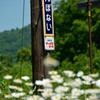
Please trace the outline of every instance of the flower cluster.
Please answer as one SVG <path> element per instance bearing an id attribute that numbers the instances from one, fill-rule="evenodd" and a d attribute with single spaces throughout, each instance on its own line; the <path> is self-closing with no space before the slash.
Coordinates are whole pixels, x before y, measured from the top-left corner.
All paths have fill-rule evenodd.
<path id="1" fill-rule="evenodd" d="M 31 83 L 30 81 L 30 77 L 28 76 L 22 76 L 19 78 L 15 78 L 11 75 L 8 74 L 4 76 L 2 82 L 0 84 L 0 96 L 1 96 L 6 99 L 18 99 L 19 100 L 19 98 L 22 99 L 26 99 L 26 96 L 27 98 L 30 94 L 30 96 L 33 95 L 34 90 L 32 89 L 33 85 L 32 81 Z"/>
<path id="2" fill-rule="evenodd" d="M 43 86 L 45 88 L 41 89 L 38 89 L 38 91 L 40 91 L 42 96 L 44 99 L 45 100 L 98 100 L 98 99 L 100 96 L 100 79 L 98 79 L 99 74 L 97 73 L 98 74 L 93 74 L 85 75 L 83 71 L 79 71 L 78 73 L 74 73 L 73 71 L 69 70 L 65 70 L 60 74 L 59 75 L 57 71 L 50 71 L 49 73 L 50 77 L 46 79 L 40 80 L 38 80 L 34 83 L 38 86 L 39 84 L 39 86 Z M 94 88 L 91 88 L 92 87 Z"/>
<path id="3" fill-rule="evenodd" d="M 100 98 L 100 82 L 99 75 L 98 73 L 94 74 L 88 74 L 90 75 L 84 74 L 83 70 L 76 73 L 72 72 L 74 71 L 69 70 L 65 70 L 61 72 L 60 71 L 60 75 L 57 71 L 49 71 L 49 78 L 47 78 L 42 80 L 38 80 L 34 83 L 39 87 L 43 87 L 42 88 L 38 88 L 38 90 L 41 95 L 34 95 L 35 87 L 33 90 L 33 84 L 30 79 L 30 77 L 26 76 L 22 76 L 19 78 L 15 78 L 11 75 L 6 75 L 3 77 L 3 81 L 0 84 L 0 97 L 4 98 L 4 100 L 6 99 L 15 100 L 99 100 Z"/>

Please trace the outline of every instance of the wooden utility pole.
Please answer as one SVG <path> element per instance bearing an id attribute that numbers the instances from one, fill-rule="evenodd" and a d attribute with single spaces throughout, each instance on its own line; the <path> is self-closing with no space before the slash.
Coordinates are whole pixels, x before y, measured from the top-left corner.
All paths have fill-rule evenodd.
<path id="1" fill-rule="evenodd" d="M 44 74 L 45 70 L 43 65 L 42 63 L 43 59 L 46 54 L 45 50 L 44 50 L 43 35 L 42 19 L 42 3 L 41 5 L 42 0 L 31 0 L 30 4 L 31 2 L 31 30 L 32 46 L 32 70 L 33 76 L 32 74 L 33 79 L 33 83 L 35 83 L 36 80 L 41 80 L 44 76 L 45 78 Z"/>
<path id="2" fill-rule="evenodd" d="M 45 65 L 43 65 L 43 61 L 46 56 L 49 51 L 54 50 L 54 37 L 53 18 L 52 1 L 53 0 L 31 0 L 31 28 L 32 45 L 32 64 L 33 82 L 34 84 L 36 80 L 40 80 L 47 77 L 48 75 L 48 67 Z"/>

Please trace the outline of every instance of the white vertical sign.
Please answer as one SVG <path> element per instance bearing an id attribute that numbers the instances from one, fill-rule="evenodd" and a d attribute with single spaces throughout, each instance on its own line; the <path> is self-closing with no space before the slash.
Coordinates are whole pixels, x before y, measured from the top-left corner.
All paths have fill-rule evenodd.
<path id="1" fill-rule="evenodd" d="M 44 39 L 44 44 L 45 50 L 54 50 L 55 46 L 54 48 L 54 28 L 53 17 L 53 13 L 52 0 L 42 0 L 42 4 L 43 10 L 42 8 L 43 14 L 43 25 Z"/>
<path id="2" fill-rule="evenodd" d="M 54 37 L 44 37 L 45 43 L 44 42 L 45 48 L 45 50 L 54 50 Z"/>

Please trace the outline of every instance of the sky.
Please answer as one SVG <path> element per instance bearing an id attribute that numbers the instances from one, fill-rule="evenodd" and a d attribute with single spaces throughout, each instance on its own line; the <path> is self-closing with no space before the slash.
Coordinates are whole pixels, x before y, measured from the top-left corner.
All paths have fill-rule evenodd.
<path id="1" fill-rule="evenodd" d="M 23 0 L 0 0 L 0 32 L 2 32 L 6 30 L 9 30 L 18 28 L 22 28 L 22 23 L 23 9 Z M 30 24 L 30 0 L 25 0 L 25 5 L 24 20 L 24 26 L 26 26 Z M 53 0 L 53 2 L 57 1 L 58 0 Z"/>

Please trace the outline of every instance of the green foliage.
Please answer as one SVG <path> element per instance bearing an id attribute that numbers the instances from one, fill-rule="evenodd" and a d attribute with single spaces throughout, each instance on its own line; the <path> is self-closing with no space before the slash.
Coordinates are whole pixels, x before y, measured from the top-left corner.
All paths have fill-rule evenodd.
<path id="1" fill-rule="evenodd" d="M 1 55 L 0 53 L 0 73 L 2 73 L 8 70 L 8 68 L 12 68 L 13 64 L 13 56 L 11 54 L 5 55 Z"/>
<path id="2" fill-rule="evenodd" d="M 55 5 L 54 17 L 55 23 L 54 22 L 55 28 L 55 50 L 52 54 L 55 58 L 59 59 L 61 63 L 61 65 L 60 69 L 70 69 L 76 71 L 80 69 L 86 71 L 87 73 L 90 71 L 89 66 L 90 66 L 89 63 L 89 39 L 88 24 L 88 20 L 87 9 L 78 10 L 77 3 L 82 1 L 80 0 L 59 0 Z M 91 16 L 92 22 L 92 36 L 93 44 L 95 44 L 92 49 L 93 49 L 93 61 L 94 71 L 98 69 L 99 69 L 100 65 L 99 60 L 100 59 L 98 55 L 100 54 L 99 50 L 100 48 L 100 38 L 99 40 L 100 34 L 98 33 L 100 33 L 99 29 L 100 25 L 100 12 L 99 8 L 92 8 L 91 10 L 92 14 L 92 18 Z"/>
<path id="3" fill-rule="evenodd" d="M 68 70 L 72 70 L 76 72 L 80 70 L 81 70 L 87 73 L 90 73 L 89 62 L 89 57 L 88 57 L 84 54 L 79 54 L 81 55 L 76 55 L 74 58 L 74 62 L 73 63 L 68 60 L 67 58 L 64 60 L 63 61 L 61 64 L 61 68 L 59 69 L 65 70 L 63 69 Z"/>
<path id="4" fill-rule="evenodd" d="M 73 63 L 68 60 L 66 56 L 66 59 L 63 60 L 61 64 L 61 67 L 58 69 L 62 70 L 66 69 L 67 70 L 72 70 L 76 72 L 80 70 L 84 71 L 87 75 L 88 74 L 90 73 L 90 58 L 88 54 L 89 53 L 85 54 L 80 54 L 75 56 L 73 60 Z M 96 72 L 100 73 L 100 50 L 99 50 L 94 47 L 93 52 L 92 63 L 93 61 L 93 73 L 97 73 Z"/>
<path id="5" fill-rule="evenodd" d="M 20 76 L 18 77 L 22 76 L 27 75 L 25 76 L 30 76 L 31 80 L 32 78 L 32 67 L 31 63 L 27 62 L 23 62 L 23 64 L 20 63 L 14 64 L 13 68 L 9 71 L 9 73 L 15 76 Z"/>
<path id="6" fill-rule="evenodd" d="M 24 48 L 20 49 L 17 53 L 17 62 L 22 62 L 31 61 L 31 48 Z"/>
<path id="7" fill-rule="evenodd" d="M 71 60 L 73 60 L 74 56 L 81 53 L 85 53 L 87 51 L 89 42 L 88 26 L 88 22 L 87 20 L 88 18 L 86 10 L 79 10 L 77 7 L 77 3 L 81 0 L 74 0 L 76 1 L 70 0 L 66 0 L 68 1 L 62 0 L 60 1 L 58 1 L 60 2 L 56 4 L 56 8 L 57 7 L 54 13 L 55 21 L 55 28 L 56 44 L 57 42 L 56 47 L 56 53 L 60 55 L 57 56 L 60 56 L 61 60 L 60 58 L 61 62 L 64 58 L 65 60 L 65 56 L 69 56 L 67 57 Z M 94 37 L 94 34 L 97 34 L 98 38 L 99 37 L 97 33 L 99 33 L 100 32 L 96 29 L 100 26 L 98 20 L 97 23 L 95 19 L 99 20 L 99 18 L 97 17 L 100 12 L 99 9 L 94 9 L 92 10 L 94 14 L 93 15 L 93 20 L 94 18 L 92 26 L 93 27 L 93 31 L 95 30 L 97 32 L 93 32 L 93 35 Z M 97 45 L 99 46 L 99 44 L 98 45 L 97 43 L 97 41 L 94 41 L 94 38 L 93 41 L 94 42 L 96 42 Z M 96 36 L 95 40 L 97 40 L 99 41 L 99 38 L 98 40 Z M 63 54 L 60 52 L 64 52 Z M 69 39 L 66 39 L 67 38 Z M 100 42 L 98 42 L 99 43 L 100 43 Z M 58 53 L 59 52 L 61 53 Z"/>
<path id="8" fill-rule="evenodd" d="M 15 29 L 17 30 L 12 29 L 11 31 L 5 31 L 0 33 L 0 54 L 11 54 L 15 56 L 17 52 L 20 48 L 29 46 L 31 43 L 31 39 L 30 26 L 28 26 L 22 29 Z"/>
<path id="9" fill-rule="evenodd" d="M 8 67 L 3 65 L 0 63 L 0 80 L 2 80 L 4 75 L 9 74 L 13 75 L 15 77 L 20 77 L 22 75 L 26 76 L 24 75 L 30 76 L 31 80 L 32 78 L 32 64 L 28 62 L 19 63 L 21 62 L 15 64 L 14 63 L 12 67 Z"/>
<path id="10" fill-rule="evenodd" d="M 6 55 L 0 55 L 0 59 L 1 63 L 5 66 L 12 66 L 13 60 L 13 56 L 10 54 Z"/>
<path id="11" fill-rule="evenodd" d="M 31 56 L 31 49 L 29 48 L 22 48 L 24 49 L 20 49 L 17 54 L 17 61 L 15 64 L 13 61 L 13 57 L 11 55 L 7 55 L 3 56 L 5 55 L 0 55 L 0 71 L 1 79 L 0 80 L 2 80 L 3 76 L 7 74 L 10 74 L 15 76 L 19 76 L 20 77 L 22 75 L 26 75 L 30 76 L 31 79 L 32 77 L 32 71 Z"/>

